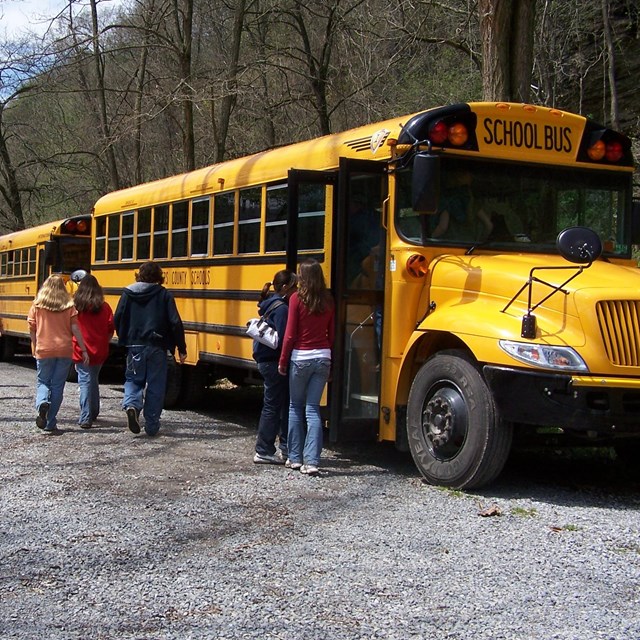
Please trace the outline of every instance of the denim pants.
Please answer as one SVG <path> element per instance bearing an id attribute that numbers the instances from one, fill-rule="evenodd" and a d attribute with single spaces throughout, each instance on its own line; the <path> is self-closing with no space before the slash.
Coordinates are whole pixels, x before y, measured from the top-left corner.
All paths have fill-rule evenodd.
<path id="1" fill-rule="evenodd" d="M 318 466 L 323 442 L 322 423 L 320 413 L 320 402 L 324 388 L 329 378 L 331 363 L 330 359 L 320 358 L 302 361 L 291 361 L 290 366 L 289 383 L 290 399 L 288 441 L 288 454 L 291 462 Z"/>
<path id="2" fill-rule="evenodd" d="M 72 362 L 71 358 L 43 358 L 36 360 L 37 373 L 36 384 L 36 410 L 39 410 L 40 405 L 44 402 L 49 402 L 50 404 L 45 430 L 54 430 L 57 426 L 57 415 L 63 399 L 63 391 Z"/>
<path id="3" fill-rule="evenodd" d="M 164 403 L 168 368 L 167 351 L 163 348 L 148 346 L 137 346 L 128 348 L 124 387 L 123 408 L 132 407 L 144 413 L 145 423 L 145 432 L 149 435 L 154 435 L 158 432 L 160 417 Z"/>
<path id="4" fill-rule="evenodd" d="M 275 443 L 276 437 L 279 437 L 279 446 L 284 458 L 288 456 L 287 449 L 288 415 L 289 405 L 289 385 L 287 377 L 278 374 L 278 361 L 258 363 L 258 369 L 263 379 L 264 392 L 263 399 L 263 406 L 259 422 L 255 450 L 259 455 L 273 455 L 276 450 Z"/>
<path id="5" fill-rule="evenodd" d="M 90 424 L 96 419 L 99 414 L 100 408 L 99 374 L 103 364 L 93 365 L 85 365 L 82 363 L 76 363 L 75 367 L 78 378 L 80 413 L 78 423 L 81 425 Z"/>

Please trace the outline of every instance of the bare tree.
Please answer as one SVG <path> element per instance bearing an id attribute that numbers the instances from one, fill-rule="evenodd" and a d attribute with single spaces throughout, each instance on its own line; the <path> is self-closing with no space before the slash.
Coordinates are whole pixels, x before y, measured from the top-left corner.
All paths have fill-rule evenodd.
<path id="1" fill-rule="evenodd" d="M 26 42 L 17 42 L 8 40 L 0 43 L 0 228 L 11 231 L 25 228 L 25 218 L 22 199 L 23 195 L 28 195 L 35 186 L 26 184 L 21 178 L 21 171 L 31 160 L 27 158 L 20 161 L 15 158 L 17 147 L 23 147 L 24 143 L 20 133 L 20 123 L 7 117 L 20 98 L 38 89 L 37 83 L 29 79 L 39 72 L 40 55 L 29 48 Z"/>
<path id="2" fill-rule="evenodd" d="M 224 87 L 224 91 L 215 129 L 215 150 L 214 162 L 219 162 L 225 159 L 226 151 L 226 145 L 231 115 L 237 99 L 237 89 L 242 32 L 245 14 L 245 0 L 237 0 L 234 11 L 230 53 L 226 68 Z"/>
<path id="3" fill-rule="evenodd" d="M 110 129 L 110 123 L 107 111 L 107 101 L 104 78 L 105 71 L 101 48 L 96 0 L 90 0 L 92 54 L 95 78 L 95 93 L 98 106 L 98 114 L 100 129 L 104 143 L 104 150 L 112 188 L 116 190 L 120 188 L 120 182 Z"/>

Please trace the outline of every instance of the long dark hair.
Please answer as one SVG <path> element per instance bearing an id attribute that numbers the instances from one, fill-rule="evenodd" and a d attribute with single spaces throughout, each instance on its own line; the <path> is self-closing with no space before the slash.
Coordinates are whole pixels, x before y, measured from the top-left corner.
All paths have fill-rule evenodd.
<path id="1" fill-rule="evenodd" d="M 296 274 L 293 271 L 286 269 L 277 272 L 274 277 L 272 282 L 265 283 L 260 295 L 260 301 L 265 300 L 268 296 L 272 285 L 276 294 L 283 295 L 293 288 L 294 288 L 297 282 Z"/>
<path id="2" fill-rule="evenodd" d="M 99 312 L 104 302 L 104 297 L 103 290 L 94 275 L 87 274 L 80 282 L 74 296 L 74 303 L 76 308 L 79 313 L 86 312 L 90 312 L 95 313 Z"/>
<path id="3" fill-rule="evenodd" d="M 325 312 L 333 304 L 331 295 L 327 288 L 323 272 L 320 263 L 314 259 L 308 259 L 299 264 L 299 276 L 298 280 L 299 284 L 298 296 L 310 312 L 314 314 Z"/>

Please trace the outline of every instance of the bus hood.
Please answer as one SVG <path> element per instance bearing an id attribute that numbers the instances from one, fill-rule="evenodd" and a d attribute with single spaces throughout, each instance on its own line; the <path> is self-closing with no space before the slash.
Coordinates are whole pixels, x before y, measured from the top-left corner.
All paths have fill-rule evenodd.
<path id="1" fill-rule="evenodd" d="M 640 269 L 599 260 L 584 269 L 559 257 L 540 254 L 500 254 L 495 255 L 445 255 L 432 262 L 430 270 L 430 312 L 421 325 L 422 329 L 444 331 L 457 334 L 469 344 L 465 336 L 477 338 L 476 343 L 485 338 L 495 346 L 496 339 L 527 341 L 521 337 L 522 319 L 530 307 L 536 318 L 536 337 L 531 341 L 580 348 L 589 343 L 591 357 L 597 361 L 590 370 L 604 370 L 606 361 L 611 361 L 605 343 L 618 334 L 640 355 Z M 534 278 L 531 287 L 527 286 L 531 274 Z M 600 347 L 598 353 L 592 347 L 597 343 Z M 637 370 L 626 372 L 637 375 Z"/>

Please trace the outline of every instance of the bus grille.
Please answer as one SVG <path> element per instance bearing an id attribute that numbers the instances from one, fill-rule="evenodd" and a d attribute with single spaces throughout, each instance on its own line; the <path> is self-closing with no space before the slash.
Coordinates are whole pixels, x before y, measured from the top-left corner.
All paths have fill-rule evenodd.
<path id="1" fill-rule="evenodd" d="M 607 355 L 612 364 L 620 366 L 640 366 L 640 301 L 616 300 L 612 301 L 601 301 L 596 304 L 596 311 L 601 333 Z"/>

